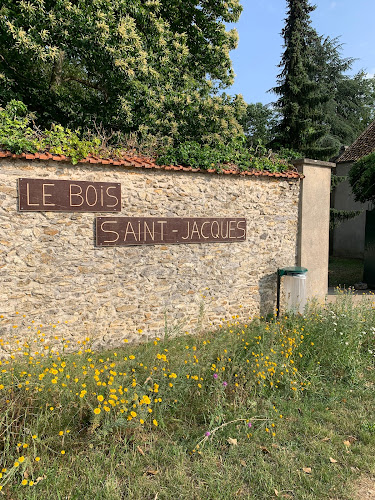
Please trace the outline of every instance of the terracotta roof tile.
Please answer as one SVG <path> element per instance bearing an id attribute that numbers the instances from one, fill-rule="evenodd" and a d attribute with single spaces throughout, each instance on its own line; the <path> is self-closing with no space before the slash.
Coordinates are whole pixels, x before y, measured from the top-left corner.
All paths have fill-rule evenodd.
<path id="1" fill-rule="evenodd" d="M 178 165 L 167 165 L 161 166 L 156 164 L 152 159 L 135 156 L 128 156 L 124 155 L 121 159 L 99 158 L 89 154 L 86 158 L 79 160 L 79 163 L 84 163 L 108 165 L 142 168 L 172 171 L 197 172 L 211 174 L 215 174 L 216 170 L 212 169 L 204 170 L 199 168 L 195 168 Z M 250 171 L 240 171 L 235 167 L 231 166 L 221 172 L 224 174 L 229 175 L 278 177 L 292 179 L 298 179 L 302 177 L 297 171 L 291 170 L 284 172 L 280 172 L 258 171 L 254 170 Z M 8 158 L 32 160 L 43 160 L 62 161 L 71 162 L 67 156 L 63 155 L 52 154 L 48 152 L 36 153 L 24 153 L 17 155 L 7 151 L 0 151 L 0 158 Z M 374 136 L 374 151 L 375 149 L 375 134 Z M 375 121 L 373 123 L 375 132 Z"/>
<path id="2" fill-rule="evenodd" d="M 350 162 L 354 162 L 367 155 L 375 151 L 375 121 L 373 121 L 367 128 L 354 142 L 349 148 L 345 150 L 343 154 L 336 160 L 336 163 Z"/>

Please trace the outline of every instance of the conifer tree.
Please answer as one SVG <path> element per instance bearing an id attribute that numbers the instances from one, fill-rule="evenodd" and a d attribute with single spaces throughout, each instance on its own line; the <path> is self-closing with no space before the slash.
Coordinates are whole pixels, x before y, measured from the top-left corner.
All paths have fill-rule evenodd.
<path id="1" fill-rule="evenodd" d="M 305 155 L 319 159 L 328 159 L 338 153 L 341 145 L 348 145 L 362 132 L 373 118 L 375 100 L 373 79 L 367 79 L 363 71 L 351 77 L 345 73 L 351 69 L 354 59 L 341 57 L 341 46 L 337 38 L 319 36 L 311 25 L 310 14 L 316 8 L 307 0 L 287 0 L 288 8 L 285 27 L 282 32 L 285 50 L 280 63 L 282 70 L 278 77 L 278 85 L 271 90 L 280 97 L 274 105 L 282 117 L 275 129 L 275 143 L 285 147 L 296 149 Z"/>
<path id="2" fill-rule="evenodd" d="M 323 104 L 328 101 L 328 96 L 319 87 L 318 82 L 312 77 L 318 70 L 314 52 L 319 41 L 319 37 L 311 25 L 310 14 L 316 7 L 309 4 L 309 0 L 287 0 L 288 6 L 286 24 L 282 31 L 285 50 L 282 56 L 280 66 L 282 70 L 278 77 L 278 85 L 271 90 L 280 96 L 275 105 L 280 111 L 282 118 L 277 128 L 276 141 L 281 145 L 295 149 L 309 156 L 319 157 L 327 155 L 328 151 L 321 151 L 317 146 L 318 139 L 324 136 L 327 127 L 324 122 Z"/>

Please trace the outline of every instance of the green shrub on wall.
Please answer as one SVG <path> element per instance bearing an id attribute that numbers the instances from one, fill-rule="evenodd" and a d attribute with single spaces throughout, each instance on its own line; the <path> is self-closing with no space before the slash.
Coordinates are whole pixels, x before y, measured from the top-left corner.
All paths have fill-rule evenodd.
<path id="1" fill-rule="evenodd" d="M 5 109 L 0 108 L 0 144 L 2 149 L 10 151 L 17 154 L 27 151 L 28 152 L 36 152 L 38 149 L 38 142 L 30 125 L 34 115 L 29 114 L 27 108 L 22 102 L 13 100 L 6 105 Z"/>
<path id="2" fill-rule="evenodd" d="M 0 108 L 0 147 L 13 153 L 18 154 L 25 152 L 29 152 L 34 153 L 40 151 L 48 151 L 55 154 L 63 154 L 71 158 L 72 163 L 75 164 L 81 159 L 86 157 L 89 153 L 93 153 L 97 150 L 101 143 L 100 139 L 95 137 L 89 140 L 81 139 L 78 130 L 74 131 L 65 128 L 60 125 L 52 125 L 51 129 L 42 131 L 37 128 L 34 121 L 35 117 L 22 102 L 13 100 L 7 104 L 5 108 Z"/>
<path id="3" fill-rule="evenodd" d="M 248 148 L 244 137 L 239 136 L 227 144 L 219 143 L 212 145 L 206 144 L 202 146 L 198 143 L 193 141 L 184 142 L 175 147 L 169 147 L 164 154 L 160 155 L 157 161 L 160 164 L 166 164 L 190 166 L 195 168 L 212 169 L 221 170 L 224 166 L 235 165 L 240 171 L 251 170 L 265 170 L 273 172 L 281 172 L 289 169 L 290 167 L 288 160 L 273 152 L 268 150 L 260 144 L 255 148 Z"/>
<path id="4" fill-rule="evenodd" d="M 70 158 L 73 164 L 86 157 L 90 154 L 100 157 L 121 157 L 126 150 L 134 154 L 134 140 L 116 136 L 111 140 L 103 135 L 90 133 L 85 135 L 79 130 L 73 131 L 58 124 L 53 124 L 49 130 L 40 130 L 35 124 L 35 115 L 29 112 L 23 102 L 12 100 L 4 108 L 0 108 L 0 148 L 18 154 L 25 152 L 32 153 L 46 151 L 55 154 L 63 154 Z M 235 168 L 240 171 L 251 170 L 265 170 L 273 172 L 281 172 L 291 169 L 290 160 L 299 156 L 294 151 L 284 150 L 277 154 L 260 144 L 254 148 L 248 148 L 245 136 L 237 136 L 227 143 L 218 142 L 210 144 L 203 144 L 193 141 L 188 141 L 172 146 L 166 147 L 162 144 L 155 149 L 154 145 L 141 144 L 136 142 L 136 149 L 147 151 L 153 150 L 157 163 L 161 165 L 184 165 L 206 170 L 213 169 L 219 172 L 224 169 Z"/>

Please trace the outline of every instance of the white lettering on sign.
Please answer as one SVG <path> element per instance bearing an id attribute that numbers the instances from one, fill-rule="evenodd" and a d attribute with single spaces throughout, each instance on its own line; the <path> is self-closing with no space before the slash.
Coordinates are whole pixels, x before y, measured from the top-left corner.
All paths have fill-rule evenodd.
<path id="1" fill-rule="evenodd" d="M 95 211 L 102 212 L 119 212 L 121 209 L 121 186 L 117 183 L 105 183 L 82 181 L 59 180 L 47 181 L 44 179 L 18 179 L 19 205 L 19 211 L 46 211 L 91 212 Z"/>
<path id="2" fill-rule="evenodd" d="M 246 237 L 246 220 L 242 218 L 225 219 L 221 218 L 168 218 L 161 220 L 157 218 L 146 217 L 142 218 L 114 217 L 97 217 L 96 222 L 96 241 L 99 246 L 121 245 L 125 246 L 130 245 L 160 244 L 229 242 L 244 241 Z"/>

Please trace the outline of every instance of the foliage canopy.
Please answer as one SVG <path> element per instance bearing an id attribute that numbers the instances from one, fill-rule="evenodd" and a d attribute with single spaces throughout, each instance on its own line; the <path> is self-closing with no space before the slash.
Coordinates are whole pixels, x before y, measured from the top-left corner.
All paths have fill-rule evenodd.
<path id="1" fill-rule="evenodd" d="M 241 123 L 245 133 L 251 145 L 255 145 L 260 142 L 264 144 L 268 144 L 274 139 L 274 130 L 278 123 L 279 116 L 276 110 L 270 106 L 258 102 L 256 103 L 251 103 L 247 105 L 246 113 Z"/>
<path id="2" fill-rule="evenodd" d="M 375 152 L 360 159 L 354 163 L 349 172 L 349 180 L 355 200 L 364 203 L 369 201 L 373 203 L 375 202 Z"/>
<path id="3" fill-rule="evenodd" d="M 317 145 L 333 150 L 335 154 L 342 145 L 349 145 L 355 140 L 371 121 L 374 117 L 375 99 L 374 86 L 375 82 L 374 78 L 366 78 L 366 74 L 362 70 L 352 77 L 346 74 L 352 67 L 354 58 L 342 58 L 341 53 L 342 46 L 337 39 L 326 38 L 320 37 L 315 48 L 318 73 L 315 75 L 315 79 L 319 84 L 321 91 L 329 97 L 323 106 L 324 122 L 327 126 L 325 134 Z"/>
<path id="4" fill-rule="evenodd" d="M 12 99 L 21 100 L 31 109 L 36 112 L 43 128 L 55 123 L 72 128 L 81 127 L 92 128 L 94 123 L 101 123 L 106 130 L 112 129 L 126 133 L 137 132 L 140 136 L 157 135 L 172 141 L 191 140 L 210 141 L 227 139 L 242 132 L 238 120 L 246 108 L 241 97 L 231 98 L 225 95 L 218 95 L 218 91 L 233 83 L 233 73 L 229 53 L 237 44 L 236 30 L 227 31 L 225 23 L 237 22 L 241 11 L 239 0 L 146 0 L 81 0 L 77 2 L 66 0 L 51 1 L 43 0 L 18 1 L 4 0 L 0 9 L 0 104 L 4 105 Z"/>

